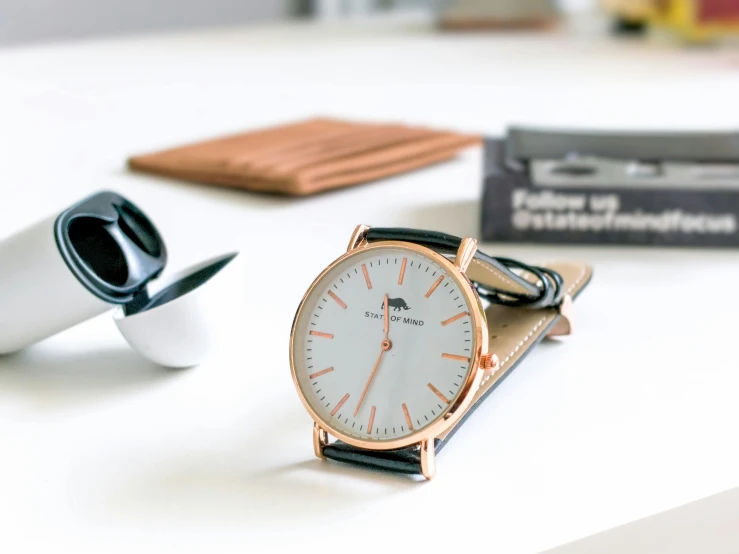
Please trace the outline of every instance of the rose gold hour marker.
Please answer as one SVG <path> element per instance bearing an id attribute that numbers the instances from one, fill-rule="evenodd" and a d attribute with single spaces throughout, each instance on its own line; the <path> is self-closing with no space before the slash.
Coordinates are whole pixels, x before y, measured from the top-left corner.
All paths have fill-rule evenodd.
<path id="1" fill-rule="evenodd" d="M 425 295 L 426 298 L 429 298 L 431 295 L 436 289 L 445 277 L 442 275 L 434 282 L 428 291 Z"/>
<path id="2" fill-rule="evenodd" d="M 309 379 L 313 379 L 333 371 L 334 367 L 333 366 L 328 368 L 309 375 Z"/>
<path id="3" fill-rule="evenodd" d="M 309 333 L 310 335 L 317 336 L 329 339 L 333 339 L 335 335 L 312 330 Z"/>
<path id="4" fill-rule="evenodd" d="M 409 429 L 412 431 L 414 429 L 410 416 L 407 406 L 404 402 L 402 405 L 402 407 Z"/>
<path id="5" fill-rule="evenodd" d="M 338 412 L 349 397 L 349 393 L 346 393 L 344 396 L 335 407 L 331 412 L 331 416 L 334 416 Z"/>
<path id="6" fill-rule="evenodd" d="M 448 325 L 470 314 L 469 313 L 465 311 L 458 314 L 444 321 L 442 321 L 441 325 L 444 326 Z"/>
<path id="7" fill-rule="evenodd" d="M 441 357 L 444 358 L 461 361 L 468 362 L 470 361 L 470 358 L 463 356 L 445 353 L 442 353 Z"/>
<path id="8" fill-rule="evenodd" d="M 407 258 L 403 258 L 399 277 L 398 282 L 399 285 L 402 285 L 403 283 L 405 271 L 406 270 Z"/>
<path id="9" fill-rule="evenodd" d="M 428 383 L 427 385 L 429 389 L 433 392 L 444 402 L 448 404 L 450 402 L 432 383 Z"/>
<path id="10" fill-rule="evenodd" d="M 340 305 L 343 309 L 347 309 L 347 305 L 332 291 L 328 291 L 328 295 Z"/>
<path id="11" fill-rule="evenodd" d="M 366 282 L 368 289 L 370 290 L 372 289 L 372 285 L 368 272 L 367 268 L 365 264 L 362 264 L 362 269 Z"/>
<path id="12" fill-rule="evenodd" d="M 371 434 L 375 416 L 376 408 L 375 406 L 372 406 L 370 414 L 370 416 L 368 424 L 368 434 Z"/>

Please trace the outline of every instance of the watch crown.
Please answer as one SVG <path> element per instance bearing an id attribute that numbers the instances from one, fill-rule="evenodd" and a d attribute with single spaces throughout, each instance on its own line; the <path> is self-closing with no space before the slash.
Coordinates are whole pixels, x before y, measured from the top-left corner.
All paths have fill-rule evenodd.
<path id="1" fill-rule="evenodd" d="M 499 364 L 499 360 L 498 356 L 492 353 L 482 355 L 480 362 L 480 368 L 491 374 L 497 370 Z"/>

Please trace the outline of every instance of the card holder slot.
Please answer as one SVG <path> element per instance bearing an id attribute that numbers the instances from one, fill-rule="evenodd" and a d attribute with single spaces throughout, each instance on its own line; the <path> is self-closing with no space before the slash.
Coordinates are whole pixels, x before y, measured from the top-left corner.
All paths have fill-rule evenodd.
<path id="1" fill-rule="evenodd" d="M 348 145 L 364 141 L 377 136 L 392 136 L 408 128 L 401 126 L 374 125 L 370 127 L 363 126 L 353 129 L 348 129 L 343 133 L 328 137 L 312 140 L 301 147 L 285 152 L 276 152 L 259 160 L 258 165 L 260 169 L 269 167 L 277 163 L 289 162 L 293 160 L 299 160 L 309 156 L 328 151 Z"/>
<path id="2" fill-rule="evenodd" d="M 230 165 L 232 159 L 241 155 L 244 151 L 255 152 L 283 147 L 288 142 L 302 142 L 306 137 L 319 135 L 335 128 L 345 129 L 344 123 L 335 120 L 325 119 L 315 119 L 288 125 L 277 126 L 270 128 L 212 140 L 166 150 L 152 155 L 166 159 L 178 159 L 183 165 L 194 168 L 201 167 L 221 168 Z"/>
<path id="3" fill-rule="evenodd" d="M 355 169 L 397 161 L 401 161 L 405 158 L 424 154 L 425 152 L 447 148 L 458 148 L 471 145 L 472 139 L 459 135 L 441 133 L 435 136 L 367 153 L 363 155 L 347 158 L 339 162 L 322 164 L 299 172 L 301 177 L 312 179 L 323 177 L 328 177 L 337 172 L 348 171 Z"/>
<path id="4" fill-rule="evenodd" d="M 190 182 L 216 185 L 231 188 L 237 188 L 256 192 L 288 194 L 296 188 L 294 181 L 290 180 L 261 179 L 254 177 L 246 178 L 240 174 L 229 173 L 204 169 L 198 170 L 183 169 L 176 165 L 169 166 L 157 163 L 156 166 L 141 167 L 140 169 L 148 173 L 167 178 L 181 179 Z"/>
<path id="5" fill-rule="evenodd" d="M 275 161 L 287 159 L 304 154 L 312 150 L 321 148 L 328 144 L 335 144 L 357 135 L 361 135 L 367 131 L 360 127 L 353 128 L 343 127 L 334 129 L 326 129 L 289 140 L 284 140 L 275 148 L 264 146 L 252 149 L 245 153 L 241 152 L 228 161 L 228 167 L 239 167 L 255 171 L 259 171 L 261 167 Z"/>
<path id="6" fill-rule="evenodd" d="M 167 156 L 171 154 L 191 153 L 206 154 L 212 150 L 216 150 L 220 153 L 227 154 L 232 150 L 236 152 L 246 147 L 273 141 L 279 142 L 285 133 L 303 133 L 312 132 L 331 124 L 339 125 L 341 123 L 322 119 L 313 119 L 287 125 L 280 125 L 239 134 L 209 139 L 193 144 L 181 146 L 158 152 L 157 155 Z"/>
<path id="7" fill-rule="evenodd" d="M 328 147 L 310 156 L 289 159 L 277 164 L 263 168 L 271 175 L 281 175 L 304 171 L 323 164 L 336 163 L 362 155 L 381 150 L 385 150 L 396 147 L 399 145 L 430 137 L 430 132 L 407 129 L 392 133 L 382 132 L 370 135 L 365 134 L 355 139 L 342 144 Z"/>
<path id="8" fill-rule="evenodd" d="M 355 170 L 342 172 L 320 178 L 306 179 L 299 179 L 300 185 L 300 194 L 310 194 L 321 191 L 325 191 L 348 186 L 353 184 L 373 181 L 450 160 L 458 154 L 458 149 L 442 149 L 440 150 L 427 152 L 390 163 L 363 167 Z"/>
<path id="9" fill-rule="evenodd" d="M 262 176 L 272 168 L 263 167 L 265 159 L 295 161 L 305 164 L 305 160 L 298 157 L 292 153 L 312 149 L 316 151 L 324 150 L 329 153 L 321 155 L 317 160 L 327 160 L 341 155 L 345 150 L 352 151 L 352 145 L 345 148 L 337 146 L 344 143 L 365 145 L 358 148 L 353 147 L 356 152 L 375 148 L 377 144 L 387 143 L 389 137 L 421 137 L 435 133 L 431 131 L 421 130 L 400 126 L 375 126 L 369 130 L 363 126 L 352 130 L 345 126 L 339 129 L 322 129 L 318 132 L 312 129 L 305 133 L 294 136 L 288 141 L 284 140 L 284 133 L 280 138 L 280 149 L 276 150 L 265 144 L 250 150 L 248 154 L 232 158 L 216 165 L 201 163 L 201 159 L 193 160 L 184 153 L 179 153 L 176 158 L 182 166 L 195 170 L 220 168 L 230 172 L 234 170 L 245 176 Z M 312 144 L 304 144 L 309 136 Z M 280 168 L 274 173 L 279 174 L 285 171 Z"/>
<path id="10" fill-rule="evenodd" d="M 325 127 L 315 129 L 309 132 L 297 134 L 291 133 L 284 133 L 279 140 L 269 144 L 260 144 L 244 149 L 225 160 L 224 166 L 248 168 L 252 164 L 268 156 L 285 155 L 292 151 L 299 151 L 314 143 L 345 135 L 350 129 L 343 127 L 332 128 Z"/>
<path id="11" fill-rule="evenodd" d="M 248 135 L 240 136 L 234 144 L 234 148 L 220 154 L 218 167 L 229 167 L 254 160 L 284 150 L 300 146 L 317 137 L 331 136 L 340 133 L 346 132 L 346 127 L 343 123 L 327 120 L 322 120 L 310 125 L 306 125 L 299 128 L 294 128 L 287 126 L 277 129 L 275 133 L 257 140 Z"/>

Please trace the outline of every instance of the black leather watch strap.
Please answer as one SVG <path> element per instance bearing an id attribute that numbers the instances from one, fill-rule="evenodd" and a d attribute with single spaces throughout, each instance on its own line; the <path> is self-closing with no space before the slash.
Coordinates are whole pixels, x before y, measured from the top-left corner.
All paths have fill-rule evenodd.
<path id="1" fill-rule="evenodd" d="M 562 299 L 562 277 L 551 269 L 533 266 L 508 258 L 495 258 L 477 250 L 473 263 L 468 275 L 481 297 L 493 303 L 511 306 L 524 306 L 535 309 L 558 305 Z M 439 232 L 406 228 L 370 228 L 367 233 L 367 242 L 388 241 L 403 241 L 415 243 L 446 255 L 454 255 L 463 240 L 459 237 Z M 539 283 L 534 283 L 513 271 L 514 269 L 535 276 Z"/>
<path id="2" fill-rule="evenodd" d="M 336 441 L 324 448 L 323 453 L 328 459 L 396 473 L 416 475 L 421 475 L 420 449 L 416 446 L 387 451 L 378 451 L 358 448 L 340 441 Z M 435 444 L 437 452 L 440 448 L 442 441 L 436 439 Z"/>
<path id="3" fill-rule="evenodd" d="M 459 427 L 482 402 L 526 356 L 557 324 L 561 316 L 557 306 L 537 310 L 527 309 L 501 304 L 492 304 L 485 310 L 489 335 L 489 350 L 497 355 L 500 361 L 496 372 L 484 378 L 469 408 L 457 423 L 434 441 L 435 452 L 439 453 Z M 407 474 L 421 474 L 420 451 L 417 445 L 390 451 L 381 451 L 358 448 L 339 441 L 324 446 L 323 453 L 326 458 L 375 469 Z M 548 265 L 547 269 L 561 278 L 561 293 L 575 299 L 591 279 L 592 270 L 584 264 L 561 262 Z M 380 229 L 381 233 L 374 233 L 375 240 L 409 240 Z M 432 248 L 453 249 L 453 243 L 446 241 L 441 247 L 436 242 Z M 433 240 L 439 238 L 432 235 Z"/>

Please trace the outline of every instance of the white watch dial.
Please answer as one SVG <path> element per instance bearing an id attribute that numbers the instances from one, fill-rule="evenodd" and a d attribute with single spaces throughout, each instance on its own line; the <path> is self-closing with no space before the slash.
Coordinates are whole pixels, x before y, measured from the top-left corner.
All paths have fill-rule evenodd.
<path id="1" fill-rule="evenodd" d="M 292 356 L 298 385 L 311 408 L 330 428 L 363 440 L 395 440 L 419 431 L 442 417 L 457 400 L 471 373 L 476 345 L 474 322 L 470 315 L 476 307 L 469 304 L 457 277 L 435 260 L 412 249 L 395 245 L 360 250 L 343 260 L 319 280 L 306 298 L 293 329 Z M 388 326 L 386 339 L 384 299 L 388 296 Z"/>

